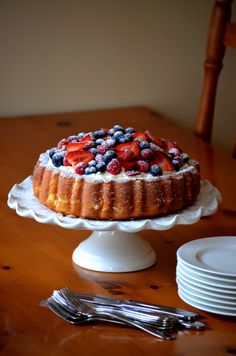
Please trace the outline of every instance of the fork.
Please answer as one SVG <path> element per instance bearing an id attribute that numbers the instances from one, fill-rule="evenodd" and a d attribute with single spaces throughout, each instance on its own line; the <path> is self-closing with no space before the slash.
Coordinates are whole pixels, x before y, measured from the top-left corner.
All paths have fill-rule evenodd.
<path id="1" fill-rule="evenodd" d="M 156 337 L 160 338 L 164 340 L 170 340 L 175 339 L 175 336 L 169 333 L 165 333 L 161 331 L 157 330 L 157 328 L 152 327 L 141 322 L 140 321 L 132 320 L 124 316 L 120 316 L 119 313 L 113 314 L 105 312 L 101 313 L 97 313 L 94 309 L 81 302 L 80 305 L 80 311 L 74 313 L 70 310 L 66 309 L 65 305 L 60 304 L 54 297 L 50 297 L 47 301 L 40 304 L 47 307 L 54 312 L 59 316 L 65 320 L 73 324 L 81 324 L 93 320 L 98 320 L 112 322 L 116 321 L 117 322 L 121 322 L 127 325 L 133 326 L 146 332 Z"/>
<path id="2" fill-rule="evenodd" d="M 143 322 L 146 322 L 151 325 L 155 325 L 159 322 L 160 318 L 165 320 L 167 323 L 167 317 L 169 320 L 175 327 L 181 326 L 180 327 L 188 329 L 196 330 L 200 331 L 205 329 L 205 324 L 202 322 L 196 319 L 200 317 L 198 313 L 184 309 L 168 307 L 158 305 L 154 305 L 135 301 L 127 300 L 116 299 L 108 296 L 102 296 L 97 294 L 76 292 L 72 291 L 67 288 L 65 288 L 58 292 L 66 291 L 67 295 L 66 299 L 67 298 L 74 301 L 79 300 L 91 306 L 97 310 L 102 311 L 102 307 L 112 312 L 114 311 L 118 311 L 127 316 Z"/>
<path id="3" fill-rule="evenodd" d="M 178 321 L 175 317 L 166 317 L 166 315 L 162 316 L 161 314 L 157 316 L 153 316 L 149 314 L 144 313 L 130 310 L 118 309 L 116 307 L 100 305 L 96 304 L 91 307 L 98 313 L 108 312 L 112 314 L 117 313 L 121 316 L 124 316 L 134 320 L 149 324 L 153 327 L 157 327 L 159 329 L 172 331 L 175 323 Z M 59 291 L 54 291 L 53 296 L 59 303 L 64 304 L 68 308 L 72 309 L 73 311 L 80 310 L 80 305 L 78 305 L 79 300 L 74 295 L 71 291 L 66 288 Z"/>

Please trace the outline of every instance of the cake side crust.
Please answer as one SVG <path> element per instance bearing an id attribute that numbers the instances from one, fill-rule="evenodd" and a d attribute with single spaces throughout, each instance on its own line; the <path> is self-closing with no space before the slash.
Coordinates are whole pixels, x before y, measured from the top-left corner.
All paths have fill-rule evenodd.
<path id="1" fill-rule="evenodd" d="M 200 175 L 198 162 L 192 161 L 188 168 L 170 175 L 155 177 L 155 179 L 133 178 L 124 180 L 114 179 L 103 181 L 89 179 L 79 176 L 66 174 L 58 169 L 44 165 L 40 159 L 36 165 L 33 172 L 33 185 L 34 193 L 41 203 L 45 205 L 52 210 L 67 215 L 72 215 L 76 217 L 101 220 L 121 220 L 145 218 L 161 216 L 178 211 L 194 203 L 200 190 Z"/>

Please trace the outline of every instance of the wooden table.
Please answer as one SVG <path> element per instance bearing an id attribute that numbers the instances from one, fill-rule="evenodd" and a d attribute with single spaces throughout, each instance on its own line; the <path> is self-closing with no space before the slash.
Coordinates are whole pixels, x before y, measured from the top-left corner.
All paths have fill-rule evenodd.
<path id="1" fill-rule="evenodd" d="M 205 312 L 200 312 L 208 326 L 205 331 L 199 332 L 186 330 L 178 332 L 176 341 L 162 341 L 135 329 L 107 324 L 93 324 L 76 327 L 65 322 L 48 310 L 39 307 L 39 301 L 51 295 L 52 291 L 66 286 L 75 290 L 95 292 L 125 298 L 133 298 L 156 303 L 193 309 L 178 297 L 175 279 L 176 261 L 176 252 L 179 247 L 190 240 L 210 236 L 236 235 L 236 162 L 226 155 L 200 140 L 174 124 L 167 121 L 154 112 L 144 107 L 131 108 L 64 114 L 46 115 L 30 117 L 4 118 L 0 119 L 1 145 L 1 175 L 0 192 L 1 246 L 0 341 L 0 350 L 3 355 L 150 355 L 225 355 L 236 354 L 236 318 L 219 316 Z M 167 231 L 144 231 L 140 233 L 155 249 L 158 257 L 157 264 L 145 270 L 133 273 L 100 273 L 73 266 L 71 256 L 74 248 L 92 232 L 69 230 L 52 225 L 41 224 L 31 219 L 22 218 L 7 206 L 7 195 L 12 186 L 30 175 L 40 153 L 55 145 L 60 138 L 85 130 L 93 130 L 100 127 L 110 127 L 116 123 L 126 126 L 133 126 L 143 130 L 149 128 L 156 135 L 176 139 L 189 154 L 200 161 L 202 178 L 210 180 L 222 193 L 223 201 L 217 213 L 192 225 L 177 226 Z"/>

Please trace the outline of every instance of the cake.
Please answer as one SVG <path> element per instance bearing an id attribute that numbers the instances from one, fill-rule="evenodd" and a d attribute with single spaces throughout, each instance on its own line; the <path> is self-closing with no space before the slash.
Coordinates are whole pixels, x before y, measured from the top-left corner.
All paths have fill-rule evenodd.
<path id="1" fill-rule="evenodd" d="M 200 190 L 200 173 L 199 164 L 196 160 L 190 159 L 189 155 L 180 148 L 178 144 L 174 141 L 154 136 L 150 131 L 141 132 L 131 127 L 124 128 L 119 125 L 116 125 L 110 129 L 100 129 L 94 132 L 80 133 L 63 139 L 54 147 L 41 154 L 33 172 L 33 186 L 34 194 L 40 202 L 52 210 L 64 215 L 83 218 L 101 220 L 122 220 L 148 218 L 162 216 L 179 211 L 195 202 Z"/>

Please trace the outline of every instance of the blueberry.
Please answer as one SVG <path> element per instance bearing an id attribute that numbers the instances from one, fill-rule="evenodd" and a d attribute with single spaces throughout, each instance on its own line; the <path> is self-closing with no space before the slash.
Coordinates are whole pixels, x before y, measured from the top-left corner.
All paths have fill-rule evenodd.
<path id="1" fill-rule="evenodd" d="M 94 137 L 97 139 L 104 137 L 106 135 L 105 131 L 101 129 L 102 130 L 98 130 L 94 132 L 93 133 Z"/>
<path id="2" fill-rule="evenodd" d="M 97 153 L 97 149 L 95 148 L 92 148 L 89 150 L 95 157 Z"/>
<path id="3" fill-rule="evenodd" d="M 79 139 L 83 138 L 85 135 L 85 134 L 86 133 L 82 132 L 78 134 L 77 137 Z"/>
<path id="4" fill-rule="evenodd" d="M 105 142 L 106 147 L 110 148 L 114 148 L 116 145 L 116 140 L 113 138 L 108 138 Z"/>
<path id="5" fill-rule="evenodd" d="M 118 125 L 114 125 L 113 129 L 115 132 L 120 131 L 124 132 L 123 131 L 125 130 L 121 127 L 123 126 Z"/>
<path id="6" fill-rule="evenodd" d="M 107 164 L 114 158 L 116 157 L 116 153 L 112 150 L 108 150 L 105 154 L 103 158 L 104 162 Z"/>
<path id="7" fill-rule="evenodd" d="M 104 157 L 103 155 L 98 153 L 95 157 L 96 162 L 98 162 L 103 161 Z"/>
<path id="8" fill-rule="evenodd" d="M 94 166 L 89 167 L 85 168 L 85 174 L 88 175 L 93 174 L 97 172 L 96 169 L 96 167 Z"/>
<path id="9" fill-rule="evenodd" d="M 97 171 L 102 173 L 105 172 L 106 168 L 106 164 L 102 161 L 101 161 L 97 163 L 96 166 Z"/>
<path id="10" fill-rule="evenodd" d="M 130 142 L 129 138 L 124 135 L 125 136 L 121 136 L 119 139 L 119 143 L 123 143 Z"/>
<path id="11" fill-rule="evenodd" d="M 116 131 L 113 136 L 113 137 L 116 141 L 117 142 L 119 143 L 119 140 L 122 136 L 123 138 L 123 134 L 124 135 L 122 131 Z"/>
<path id="12" fill-rule="evenodd" d="M 52 157 L 52 162 L 55 167 L 59 167 L 63 165 L 63 162 L 65 154 L 59 153 L 55 153 Z"/>
<path id="13" fill-rule="evenodd" d="M 179 160 L 175 159 L 174 160 L 173 158 L 172 163 L 176 171 L 179 171 L 180 167 L 180 163 Z"/>
<path id="14" fill-rule="evenodd" d="M 158 176 L 162 175 L 162 169 L 161 167 L 157 165 L 153 165 L 152 167 L 151 165 L 150 173 L 154 176 Z"/>
<path id="15" fill-rule="evenodd" d="M 52 156 L 56 153 L 56 148 L 52 148 L 52 150 L 51 148 L 49 152 L 49 156 L 52 160 Z"/>
<path id="16" fill-rule="evenodd" d="M 116 130 L 113 137 L 116 138 L 118 136 L 124 135 L 123 131 L 119 130 L 117 132 Z"/>
<path id="17" fill-rule="evenodd" d="M 137 137 L 133 140 L 136 141 L 142 142 L 142 139 L 140 137 Z"/>
<path id="18" fill-rule="evenodd" d="M 88 162 L 88 166 L 92 167 L 90 166 L 96 166 L 97 162 L 94 160 L 92 160 Z"/>
<path id="19" fill-rule="evenodd" d="M 130 127 L 129 127 L 125 129 L 125 133 L 127 133 L 131 134 L 135 132 L 134 128 Z"/>
<path id="20" fill-rule="evenodd" d="M 141 141 L 140 144 L 140 149 L 142 150 L 150 148 L 150 143 L 147 141 Z"/>
<path id="21" fill-rule="evenodd" d="M 74 141 L 78 141 L 77 140 L 78 137 L 76 135 L 72 135 L 67 138 L 68 142 Z"/>
<path id="22" fill-rule="evenodd" d="M 187 163 L 189 160 L 190 159 L 187 153 L 182 153 L 181 158 L 182 156 L 183 163 Z"/>
<path id="23" fill-rule="evenodd" d="M 133 138 L 131 134 L 127 133 L 123 136 L 127 137 L 125 138 L 129 140 L 129 142 L 132 141 Z"/>
<path id="24" fill-rule="evenodd" d="M 101 138 L 97 139 L 96 139 L 95 143 L 97 144 L 95 145 L 100 145 L 105 141 Z"/>
<path id="25" fill-rule="evenodd" d="M 115 130 L 113 128 L 108 131 L 109 136 L 113 136 L 115 132 Z"/>

